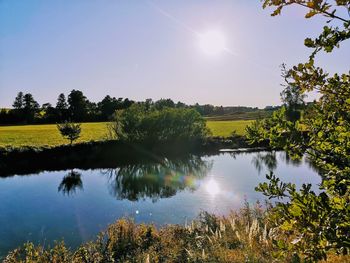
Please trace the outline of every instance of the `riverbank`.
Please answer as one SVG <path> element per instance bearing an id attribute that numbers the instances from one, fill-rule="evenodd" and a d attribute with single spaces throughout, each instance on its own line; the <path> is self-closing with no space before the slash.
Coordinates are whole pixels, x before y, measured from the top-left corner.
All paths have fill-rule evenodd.
<path id="1" fill-rule="evenodd" d="M 40 147 L 0 148 L 0 176 L 4 177 L 15 174 L 25 174 L 43 171 L 64 170 L 76 168 L 82 169 L 105 168 L 111 168 L 125 164 L 154 161 L 158 161 L 165 157 L 175 157 L 188 154 L 213 154 L 217 153 L 222 149 L 248 149 L 253 151 L 258 150 L 266 150 L 266 147 L 262 147 L 256 148 L 257 145 L 249 145 L 243 136 L 235 136 L 235 138 L 210 137 L 204 140 L 183 141 L 155 143 L 133 142 L 125 142 L 114 140 L 99 141 L 69 145 L 64 145 L 53 147 Z"/>
<path id="2" fill-rule="evenodd" d="M 259 262 L 263 263 L 274 262 L 302 262 L 304 258 L 288 250 L 282 252 L 274 245 L 277 241 L 282 242 L 292 242 L 295 236 L 289 236 L 269 222 L 268 211 L 258 205 L 251 207 L 247 205 L 240 210 L 232 213 L 225 217 L 216 216 L 205 212 L 201 213 L 197 219 L 184 225 L 168 225 L 159 229 L 151 224 L 135 224 L 131 219 L 121 219 L 110 225 L 105 231 L 101 232 L 95 240 L 84 244 L 74 250 L 66 246 L 63 241 L 51 248 L 31 243 L 27 243 L 11 252 L 3 258 L 3 262 L 38 262 L 47 263 L 55 262 L 59 263 L 68 262 L 146 262 L 230 262 L 234 263 L 249 262 Z M 340 255 L 330 252 L 327 256 L 328 261 L 319 261 L 328 263 L 343 262 L 349 262 L 350 258 L 348 255 Z"/>

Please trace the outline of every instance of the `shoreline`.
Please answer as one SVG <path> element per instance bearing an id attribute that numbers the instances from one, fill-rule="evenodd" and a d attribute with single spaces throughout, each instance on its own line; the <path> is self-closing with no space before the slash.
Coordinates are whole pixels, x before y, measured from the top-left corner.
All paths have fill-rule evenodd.
<path id="1" fill-rule="evenodd" d="M 42 147 L 0 148 L 0 177 L 4 177 L 32 173 L 37 173 L 43 171 L 52 171 L 74 169 L 74 168 L 83 169 L 113 168 L 117 166 L 135 163 L 150 162 L 158 162 L 165 158 L 183 158 L 189 155 L 212 155 L 226 152 L 235 153 L 266 151 L 271 149 L 264 145 L 250 145 L 246 142 L 244 137 L 230 139 L 219 137 L 211 137 L 205 140 L 178 141 L 157 143 L 133 142 L 123 142 L 115 140 L 103 141 L 97 141 L 68 145 L 64 145 L 53 147 Z"/>

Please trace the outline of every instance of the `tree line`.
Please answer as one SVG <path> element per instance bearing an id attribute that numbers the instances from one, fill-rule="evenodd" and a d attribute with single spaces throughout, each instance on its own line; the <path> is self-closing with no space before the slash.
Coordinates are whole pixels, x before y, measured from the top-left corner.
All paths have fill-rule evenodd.
<path id="1" fill-rule="evenodd" d="M 209 104 L 201 105 L 197 103 L 193 105 L 188 105 L 182 102 L 175 103 L 172 99 L 161 99 L 154 102 L 151 98 L 141 102 L 137 102 L 126 98 L 116 98 L 109 95 L 105 96 L 100 102 L 92 102 L 79 90 L 73 90 L 67 95 L 60 93 L 55 106 L 50 103 L 45 103 L 41 105 L 35 100 L 32 94 L 28 93 L 19 92 L 13 102 L 13 109 L 0 109 L 0 124 L 28 124 L 55 123 L 67 121 L 78 122 L 89 122 L 108 121 L 112 119 L 114 113 L 118 110 L 126 109 L 135 103 L 160 110 L 164 108 L 192 108 L 196 110 L 203 116 L 215 116 L 236 113 L 240 113 L 257 111 L 258 108 L 240 106 L 232 107 L 214 106 Z"/>

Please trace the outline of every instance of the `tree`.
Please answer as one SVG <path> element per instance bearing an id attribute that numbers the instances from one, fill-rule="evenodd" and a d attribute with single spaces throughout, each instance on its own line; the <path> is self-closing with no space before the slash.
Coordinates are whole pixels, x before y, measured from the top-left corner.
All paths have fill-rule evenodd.
<path id="1" fill-rule="evenodd" d="M 288 0 L 284 1 L 264 0 L 263 7 L 276 7 L 272 15 L 278 15 L 284 7 L 291 5 L 298 5 L 308 8 L 306 18 L 310 18 L 316 15 L 323 15 L 331 20 L 337 20 L 341 22 L 341 26 L 324 26 L 322 33 L 315 39 L 305 38 L 305 45 L 313 50 L 307 62 L 298 64 L 286 72 L 285 79 L 288 88 L 292 87 L 294 94 L 301 95 L 316 91 L 320 94 L 320 99 L 311 105 L 311 113 L 308 118 L 299 118 L 290 120 L 287 113 L 291 105 L 286 104 L 281 110 L 275 112 L 271 118 L 255 124 L 247 130 L 251 142 L 268 140 L 271 146 L 284 149 L 295 158 L 300 158 L 305 153 L 315 163 L 322 172 L 323 180 L 318 194 L 311 190 L 311 185 L 305 185 L 298 191 L 294 185 L 282 182 L 272 173 L 266 176 L 270 183 L 262 183 L 256 188 L 270 198 L 283 198 L 284 202 L 277 202 L 271 217 L 272 221 L 283 231 L 287 231 L 294 239 L 291 243 L 279 239 L 276 243 L 281 251 L 293 250 L 303 254 L 308 260 L 313 261 L 326 258 L 328 250 L 348 255 L 350 251 L 350 109 L 350 72 L 330 76 L 322 68 L 314 66 L 317 53 L 321 51 L 330 52 L 344 41 L 350 38 L 350 19 L 338 15 L 339 8 L 344 8 L 350 14 L 350 0 L 342 0 L 331 1 L 315 0 Z"/>
<path id="2" fill-rule="evenodd" d="M 56 109 L 61 110 L 66 110 L 68 107 L 68 105 L 66 101 L 65 95 L 62 93 L 60 94 L 59 94 L 56 105 Z"/>
<path id="3" fill-rule="evenodd" d="M 161 99 L 159 100 L 154 103 L 154 107 L 159 110 L 160 110 L 167 107 L 169 108 L 173 108 L 175 107 L 175 103 L 170 99 Z"/>
<path id="4" fill-rule="evenodd" d="M 70 116 L 73 121 L 85 121 L 88 113 L 88 101 L 81 91 L 77 90 L 72 90 L 69 95 L 68 98 L 69 110 Z"/>
<path id="5" fill-rule="evenodd" d="M 113 98 L 108 95 L 102 100 L 102 101 L 98 103 L 98 108 L 100 112 L 101 117 L 103 120 L 107 120 L 112 117 L 112 116 L 118 108 L 120 108 L 122 102 L 118 100 L 114 97 Z"/>
<path id="6" fill-rule="evenodd" d="M 23 108 L 24 100 L 23 95 L 24 97 L 23 92 L 19 92 L 17 95 L 13 104 L 13 107 L 18 110 L 18 109 L 22 109 Z"/>
<path id="7" fill-rule="evenodd" d="M 35 101 L 33 95 L 29 93 L 28 93 L 24 95 L 23 100 L 23 107 L 25 110 L 32 111 L 37 111 L 39 108 L 40 107 L 37 101 Z"/>
<path id="8" fill-rule="evenodd" d="M 28 93 L 23 96 L 23 116 L 26 122 L 28 123 L 32 123 L 34 120 L 35 116 L 39 111 L 39 109 L 40 107 L 38 102 L 34 100 L 34 98 L 32 94 Z"/>
<path id="9" fill-rule="evenodd" d="M 67 103 L 65 95 L 62 92 L 58 97 L 55 109 L 56 117 L 56 121 L 60 121 L 61 122 L 66 120 L 69 119 L 68 108 L 68 103 Z"/>
<path id="10" fill-rule="evenodd" d="M 73 141 L 77 140 L 80 136 L 81 130 L 81 124 L 68 122 L 64 122 L 66 123 L 58 124 L 57 123 L 57 127 L 63 137 L 69 140 L 70 140 L 70 144 L 72 145 Z"/>

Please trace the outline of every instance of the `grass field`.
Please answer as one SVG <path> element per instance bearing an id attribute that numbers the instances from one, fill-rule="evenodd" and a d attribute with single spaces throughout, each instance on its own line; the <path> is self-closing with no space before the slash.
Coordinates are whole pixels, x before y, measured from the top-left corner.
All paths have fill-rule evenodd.
<path id="1" fill-rule="evenodd" d="M 234 121 L 207 121 L 207 125 L 212 132 L 213 136 L 221 136 L 226 137 L 230 135 L 234 130 L 236 131 L 238 135 L 244 135 L 246 126 L 250 124 L 253 120 L 236 120 Z"/>
<path id="2" fill-rule="evenodd" d="M 0 147 L 9 146 L 15 147 L 26 146 L 35 146 L 39 147 L 44 146 L 55 146 L 68 143 L 69 142 L 61 137 L 55 124 L 51 124 L 49 125 L 36 125 L 14 126 L 0 126 Z M 237 130 L 237 134 L 244 134 L 244 128 L 252 121 L 246 120 L 241 120 L 239 121 L 207 121 L 207 125 L 212 132 L 214 136 L 229 136 L 233 130 Z M 108 134 L 107 123 L 82 123 L 82 135 L 77 142 L 91 141 L 92 140 L 96 141 L 105 139 Z"/>
<path id="3" fill-rule="evenodd" d="M 25 146 L 55 146 L 68 143 L 68 140 L 63 139 L 59 133 L 59 132 L 55 124 L 51 124 L 47 125 L 36 125 L 14 126 L 4 126 L 0 127 L 0 146 L 10 146 L 14 147 Z M 107 123 L 83 123 L 81 136 L 76 142 L 81 142 L 95 140 L 101 140 L 107 137 Z"/>

